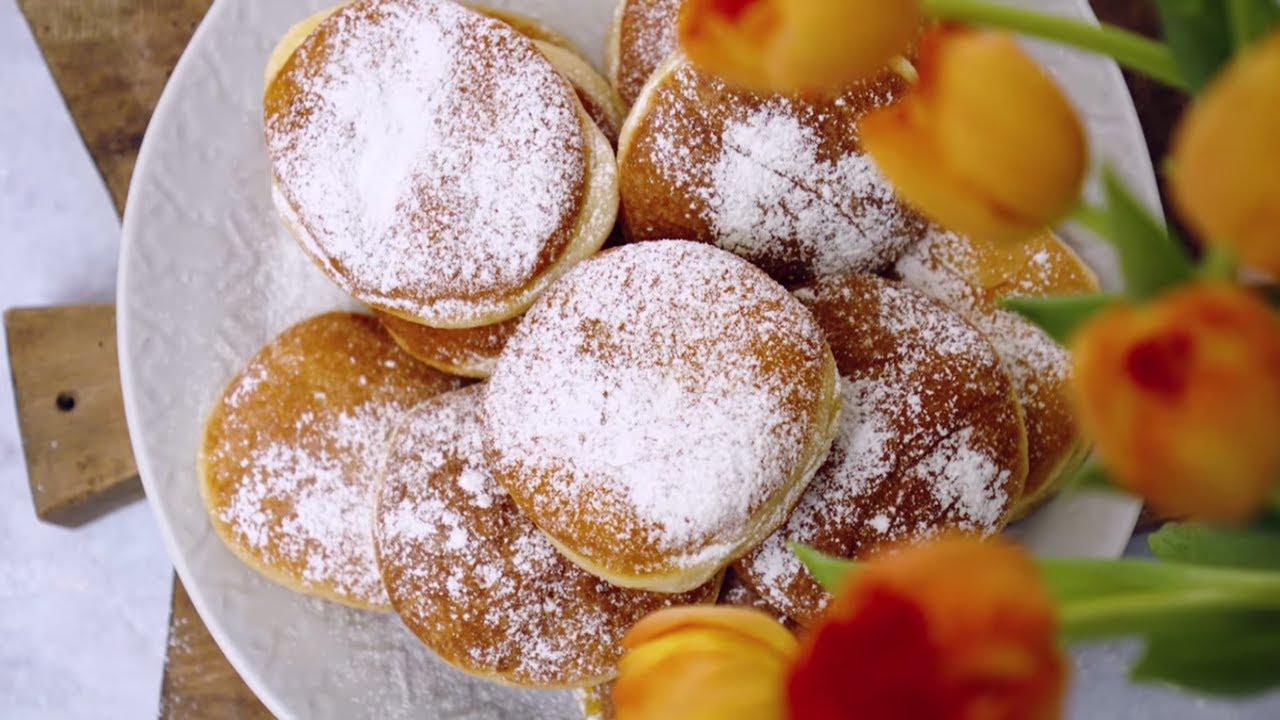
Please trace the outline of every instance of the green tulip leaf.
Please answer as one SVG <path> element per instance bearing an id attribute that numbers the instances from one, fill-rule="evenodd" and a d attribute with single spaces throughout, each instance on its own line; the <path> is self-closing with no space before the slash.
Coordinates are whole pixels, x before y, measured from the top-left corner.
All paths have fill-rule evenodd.
<path id="1" fill-rule="evenodd" d="M 1043 297 L 1008 297 L 1003 300 L 1004 307 L 1021 315 L 1039 327 L 1060 344 L 1064 345 L 1068 344 L 1075 331 L 1097 312 L 1117 301 L 1116 296 L 1107 294 L 1080 294 Z"/>
<path id="2" fill-rule="evenodd" d="M 790 542 L 788 546 L 804 565 L 823 588 L 832 593 L 837 592 L 849 575 L 856 567 L 856 562 L 832 556 L 800 543 Z"/>
<path id="3" fill-rule="evenodd" d="M 1238 50 L 1247 46 L 1267 33 L 1280 22 L 1280 5 L 1274 0 L 1156 0 L 1165 39 L 1173 53 L 1176 65 L 1194 93 L 1203 89 Z"/>
<path id="4" fill-rule="evenodd" d="M 1167 562 L 1245 568 L 1280 570 L 1280 531 L 1261 525 L 1248 528 L 1238 528 L 1192 523 L 1167 523 L 1164 527 L 1152 534 L 1148 541 L 1153 554 Z"/>
<path id="5" fill-rule="evenodd" d="M 1066 485 L 1066 489 L 1073 492 L 1085 490 L 1090 491 L 1104 491 L 1116 493 L 1123 493 L 1124 491 L 1112 483 L 1105 467 L 1096 457 L 1091 457 L 1080 466 Z"/>
<path id="6" fill-rule="evenodd" d="M 1190 690 L 1225 696 L 1239 696 L 1261 693 L 1280 685 L 1280 611 L 1237 611 L 1209 614 L 1183 622 L 1162 632 L 1148 635 L 1145 650 L 1130 672 L 1133 680 L 1171 683 Z"/>
<path id="7" fill-rule="evenodd" d="M 1275 636 L 1280 618 L 1280 572 L 1196 566 L 1144 560 L 1040 559 L 1039 564 L 1048 590 L 1058 603 L 1063 636 L 1068 642 L 1127 636 L 1143 639 L 1146 650 L 1133 669 L 1134 679 L 1172 683 L 1196 691 L 1230 695 L 1251 693 L 1280 684 L 1280 645 Z M 1246 668 L 1245 664 L 1264 663 L 1268 669 Z"/>
<path id="8" fill-rule="evenodd" d="M 1106 168 L 1103 172 L 1103 183 L 1107 205 L 1100 211 L 1105 214 L 1106 238 L 1116 249 L 1129 294 L 1138 299 L 1149 298 L 1168 288 L 1191 280 L 1195 274 L 1195 267 L 1186 252 L 1168 231 L 1163 222 L 1155 218 L 1132 194 L 1112 169 Z"/>
<path id="9" fill-rule="evenodd" d="M 1199 92 L 1230 58 L 1234 49 L 1232 34 L 1224 8 L 1224 0 L 1154 0 L 1160 16 L 1164 39 L 1172 51 L 1178 68 L 1193 92 Z"/>
<path id="10" fill-rule="evenodd" d="M 1218 4 L 1226 11 L 1233 42 L 1237 50 L 1244 48 L 1266 35 L 1280 23 L 1280 3 L 1275 0 L 1226 0 Z"/>

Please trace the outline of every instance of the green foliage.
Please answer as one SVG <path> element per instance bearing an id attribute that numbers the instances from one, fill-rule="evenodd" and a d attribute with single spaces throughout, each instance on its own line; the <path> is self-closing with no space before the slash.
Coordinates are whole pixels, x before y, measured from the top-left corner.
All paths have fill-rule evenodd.
<path id="1" fill-rule="evenodd" d="M 1139 300 L 1149 298 L 1168 288 L 1187 282 L 1194 277 L 1195 267 L 1185 251 L 1160 220 L 1156 219 L 1132 194 L 1112 169 L 1103 169 L 1103 183 L 1106 201 L 1104 206 L 1093 211 L 1094 217 L 1091 222 L 1116 249 L 1128 293 Z"/>
<path id="2" fill-rule="evenodd" d="M 1076 330 L 1097 312 L 1109 306 L 1117 300 L 1116 296 L 1108 294 L 1077 294 L 1045 297 L 1009 297 L 1004 299 L 1003 304 L 1005 308 L 1018 313 L 1038 326 L 1060 344 L 1067 345 Z"/>
<path id="3" fill-rule="evenodd" d="M 1149 537 L 1148 542 L 1153 553 L 1166 562 L 1230 567 L 1280 570 L 1280 532 L 1261 524 L 1246 528 L 1223 527 L 1198 523 L 1169 523 Z"/>
<path id="4" fill-rule="evenodd" d="M 1166 682 L 1212 694 L 1234 696 L 1260 693 L 1280 685 L 1280 611 L 1235 611 L 1222 613 L 1206 613 L 1183 621 L 1160 632 L 1149 633 L 1144 653 L 1130 671 L 1134 680 Z"/>
<path id="5" fill-rule="evenodd" d="M 1199 692 L 1229 695 L 1257 693 L 1280 683 L 1280 572 L 1251 571 L 1134 560 L 1043 559 L 1040 563 L 1047 585 L 1058 603 L 1064 636 L 1068 641 L 1137 635 L 1145 641 L 1145 651 L 1131 672 L 1136 680 L 1169 682 Z"/>
<path id="6" fill-rule="evenodd" d="M 1165 39 L 1173 54 L 1180 72 L 1193 92 L 1199 92 L 1233 56 L 1235 52 L 1264 34 L 1280 20 L 1280 7 L 1275 0 L 1156 0 Z"/>
<path id="7" fill-rule="evenodd" d="M 801 561 L 817 581 L 829 592 L 835 593 L 846 580 L 848 576 L 856 567 L 856 562 L 828 555 L 810 547 L 799 543 L 789 542 L 788 546 Z"/>
<path id="8" fill-rule="evenodd" d="M 1099 459 L 1093 456 L 1081 464 L 1065 487 L 1071 491 L 1089 490 L 1114 492 L 1118 493 L 1123 492 L 1112 483 L 1106 469 Z"/>

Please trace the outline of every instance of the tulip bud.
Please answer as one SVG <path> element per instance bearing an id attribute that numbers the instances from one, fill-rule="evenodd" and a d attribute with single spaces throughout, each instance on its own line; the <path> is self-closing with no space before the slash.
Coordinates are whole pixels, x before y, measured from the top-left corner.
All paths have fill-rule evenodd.
<path id="1" fill-rule="evenodd" d="M 1068 214 L 1076 206 L 1087 166 L 1086 137 L 1077 114 L 1052 79 L 1006 33 L 944 25 L 932 30 L 921 39 L 917 64 L 919 80 L 912 92 L 895 104 L 863 117 L 860 128 L 862 143 L 902 197 L 938 223 L 961 234 L 1004 242 L 1022 240 L 1043 230 Z"/>
<path id="2" fill-rule="evenodd" d="M 681 47 L 696 65 L 733 83 L 764 92 L 820 92 L 833 95 L 856 81 L 871 78 L 885 70 L 893 58 L 906 52 L 923 25 L 923 14 L 918 0 L 749 0 L 685 0 L 678 25 Z"/>
<path id="3" fill-rule="evenodd" d="M 1280 476 L 1280 320 L 1266 304 L 1246 290 L 1227 284 L 1183 287 L 1144 306 L 1121 305 L 1102 312 L 1079 331 L 1074 341 L 1076 412 L 1084 432 L 1096 441 L 1096 448 L 1116 483 L 1144 497 L 1165 514 L 1219 521 L 1245 520 L 1258 510 Z"/>
<path id="4" fill-rule="evenodd" d="M 643 618 L 623 637 L 624 654 L 618 665 L 619 674 L 613 685 L 613 705 L 617 720 L 781 720 L 784 716 L 783 681 L 788 663 L 793 659 L 798 644 L 790 632 L 768 615 L 753 609 L 723 606 L 668 608 Z"/>
<path id="5" fill-rule="evenodd" d="M 1280 29 L 1239 55 L 1194 103 L 1175 133 L 1172 157 L 1172 194 L 1180 216 L 1207 241 L 1226 245 L 1243 262 L 1280 279 L 1280 192 L 1275 181 L 1280 168 Z"/>
<path id="6" fill-rule="evenodd" d="M 788 701 L 792 719 L 831 720 L 853 716 L 886 720 L 941 718 L 1000 720 L 1060 718 L 1066 679 L 1065 664 L 1058 644 L 1056 610 L 1027 551 L 1004 540 L 946 536 L 912 547 L 884 553 L 861 565 L 830 606 L 824 621 L 811 635 L 788 680 Z"/>

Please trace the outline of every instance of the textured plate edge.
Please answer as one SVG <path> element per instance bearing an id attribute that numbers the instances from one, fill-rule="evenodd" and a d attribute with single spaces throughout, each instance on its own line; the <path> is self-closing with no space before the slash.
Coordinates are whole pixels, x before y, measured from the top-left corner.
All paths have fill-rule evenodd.
<path id="1" fill-rule="evenodd" d="M 274 716 L 282 718 L 291 717 L 283 702 L 251 672 L 242 670 L 249 665 L 236 644 L 230 640 L 215 613 L 211 613 L 204 591 L 188 563 L 168 518 L 158 502 L 151 499 L 156 488 L 152 483 L 151 459 L 139 439 L 141 411 L 137 407 L 130 338 L 132 325 L 128 293 L 131 258 L 136 244 L 133 240 L 138 225 L 144 221 L 131 208 L 137 206 L 132 201 L 140 178 L 145 177 L 155 150 L 149 134 L 144 134 L 130 182 L 122 223 L 116 294 L 117 354 L 126 421 L 136 465 L 152 513 L 170 559 L 199 616 L 217 645 L 241 679 Z M 225 0 L 214 0 L 190 38 L 171 74 L 152 113 L 149 122 L 167 112 L 175 96 L 170 90 L 184 81 L 194 60 L 191 49 L 217 26 L 217 20 L 230 4 Z"/>

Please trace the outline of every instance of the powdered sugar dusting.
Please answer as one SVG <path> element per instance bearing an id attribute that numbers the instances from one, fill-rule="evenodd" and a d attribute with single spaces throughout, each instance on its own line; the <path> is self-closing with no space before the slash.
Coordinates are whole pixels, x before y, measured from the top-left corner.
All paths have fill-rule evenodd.
<path id="1" fill-rule="evenodd" d="M 562 557 L 489 474 L 483 453 L 480 410 L 483 387 L 475 386 L 432 400 L 412 412 L 393 440 L 379 503 L 377 526 L 379 560 L 394 605 L 410 628 L 448 661 L 475 673 L 538 686 L 574 686 L 610 678 L 620 650 L 619 638 L 638 618 L 659 607 L 705 601 L 715 593 L 715 585 L 682 595 L 664 595 L 618 589 L 582 571 Z"/>
<path id="2" fill-rule="evenodd" d="M 708 241 L 748 259 L 785 284 L 836 274 L 875 271 L 888 267 L 924 230 L 924 222 L 896 199 L 893 189 L 857 143 L 856 120 L 865 109 L 889 103 L 897 91 L 894 83 L 887 80 L 856 87 L 844 97 L 822 102 L 783 96 L 760 97 L 727 87 L 723 82 L 693 68 L 687 61 L 674 67 L 648 99 L 644 116 L 632 119 L 632 143 L 622 159 L 624 213 L 631 233 L 637 240 L 674 235 Z"/>
<path id="3" fill-rule="evenodd" d="M 790 480 L 811 441 L 823 384 L 825 350 L 819 330 L 802 306 L 756 269 L 729 254 L 697 243 L 666 241 L 627 246 L 603 254 L 577 268 L 539 301 L 509 343 L 492 378 L 487 403 L 487 438 L 497 474 L 542 528 L 583 555 L 610 558 L 622 545 L 642 549 L 634 562 L 663 569 L 734 551 L 760 520 L 752 517 L 767 502 L 792 488 Z M 582 538 L 582 522 L 599 527 L 597 540 Z"/>
<path id="4" fill-rule="evenodd" d="M 332 417 L 320 418 L 309 412 L 298 418 L 298 425 L 329 440 L 310 448 L 281 442 L 255 449 L 244 461 L 245 474 L 229 505 L 220 512 L 219 519 L 235 528 L 251 550 L 302 564 L 302 580 L 312 585 L 330 585 L 342 594 L 368 600 L 372 604 L 384 605 L 388 602 L 375 568 L 369 522 L 372 483 L 378 472 L 387 430 L 401 412 L 397 407 L 370 404 Z M 278 501 L 292 503 L 292 513 L 282 519 L 263 509 Z M 367 475 L 356 479 L 349 475 L 353 460 Z"/>
<path id="5" fill-rule="evenodd" d="M 276 84 L 294 93 L 267 93 L 267 143 L 284 205 L 295 208 L 299 238 L 342 287 L 371 305 L 424 317 L 473 312 L 528 284 L 556 257 L 567 241 L 565 229 L 580 207 L 585 168 L 582 126 L 570 89 L 532 44 L 502 23 L 443 0 L 360 0 L 331 16 L 286 65 Z"/>
<path id="6" fill-rule="evenodd" d="M 803 543 L 843 557 L 859 557 L 887 542 L 926 536 L 947 527 L 986 532 L 998 531 L 1013 499 L 1009 488 L 1021 479 L 1020 417 L 1011 393 L 1011 381 L 991 346 L 975 328 L 921 294 L 876 278 L 851 276 L 826 280 L 798 292 L 825 330 L 840 369 L 844 409 L 831 454 L 786 524 L 735 566 L 747 582 L 773 606 L 805 623 L 815 619 L 829 599 L 786 545 L 788 540 Z"/>
<path id="7" fill-rule="evenodd" d="M 303 586 L 369 606 L 387 606 L 388 600 L 374 562 L 371 521 L 374 488 L 379 474 L 389 430 L 398 422 L 405 406 L 458 383 L 415 364 L 380 330 L 371 318 L 337 313 L 316 317 L 290 329 L 261 351 L 229 387 L 206 435 L 206 481 L 213 504 L 211 511 L 245 553 Z"/>
<path id="8" fill-rule="evenodd" d="M 633 102 L 652 73 L 678 46 L 677 20 L 682 0 L 622 0 L 619 55 L 614 79 L 617 90 L 625 102 L 629 104 Z"/>
<path id="9" fill-rule="evenodd" d="M 726 127 L 722 136 L 722 152 L 710 171 L 712 183 L 705 194 L 718 246 L 761 264 L 778 265 L 783 261 L 773 258 L 778 238 L 794 239 L 796 247 L 789 250 L 806 259 L 816 276 L 880 268 L 912 239 L 902 228 L 903 209 L 896 202 L 893 190 L 866 154 L 848 153 L 829 163 L 818 158 L 820 139 L 785 103 L 777 101 Z"/>
<path id="10" fill-rule="evenodd" d="M 998 305 L 1004 297 L 1080 292 L 1096 289 L 1096 282 L 1065 246 L 1051 236 L 1033 239 L 1024 247 L 1008 248 L 985 246 L 936 227 L 897 262 L 895 270 L 904 282 L 953 308 L 987 335 L 1013 375 L 1016 391 L 1024 410 L 1029 442 L 1028 494 L 1035 498 L 1040 488 L 1053 486 L 1065 455 L 1073 452 L 1076 441 L 1067 394 L 1071 363 L 1069 352 L 1028 320 Z"/>
<path id="11" fill-rule="evenodd" d="M 1005 295 L 1040 295 L 1055 284 L 1053 258 L 1046 249 L 1031 256 L 1028 262 L 1002 276 L 996 294 L 981 286 L 978 278 L 980 257 L 968 242 L 951 232 L 935 228 L 896 263 L 895 270 L 904 283 L 936 298 L 962 314 L 989 337 L 1014 375 L 1019 387 L 1029 389 L 1038 383 L 1059 383 L 1065 381 L 1070 367 L 1069 353 L 1043 332 L 1017 314 L 997 307 L 995 303 Z M 1019 391 L 1024 402 L 1035 402 L 1042 393 Z"/>

